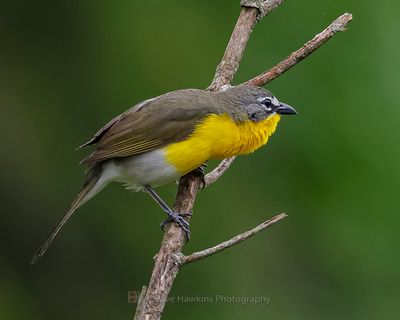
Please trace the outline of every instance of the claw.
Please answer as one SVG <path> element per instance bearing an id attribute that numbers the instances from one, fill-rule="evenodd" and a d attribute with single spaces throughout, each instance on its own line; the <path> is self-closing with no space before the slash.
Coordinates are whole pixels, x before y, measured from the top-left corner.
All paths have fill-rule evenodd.
<path id="1" fill-rule="evenodd" d="M 205 163 L 204 164 L 197 168 L 193 170 L 193 172 L 200 176 L 201 182 L 200 189 L 204 189 L 206 185 L 205 178 L 205 169 L 208 165 L 209 164 Z"/>
<path id="2" fill-rule="evenodd" d="M 166 225 L 172 222 L 176 222 L 181 228 L 185 233 L 186 238 L 186 242 L 188 242 L 190 238 L 190 233 L 189 224 L 184 218 L 184 216 L 189 215 L 192 213 L 181 215 L 177 213 L 172 212 L 168 214 L 168 218 L 164 221 L 162 222 L 160 226 L 163 231 L 165 232 L 166 231 L 165 229 Z"/>

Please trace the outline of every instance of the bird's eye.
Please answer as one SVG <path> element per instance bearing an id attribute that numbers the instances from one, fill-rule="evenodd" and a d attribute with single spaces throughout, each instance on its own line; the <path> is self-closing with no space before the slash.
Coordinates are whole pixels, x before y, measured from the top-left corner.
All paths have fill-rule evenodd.
<path id="1" fill-rule="evenodd" d="M 271 99 L 267 98 L 263 101 L 263 103 L 266 107 L 270 107 L 272 103 Z"/>

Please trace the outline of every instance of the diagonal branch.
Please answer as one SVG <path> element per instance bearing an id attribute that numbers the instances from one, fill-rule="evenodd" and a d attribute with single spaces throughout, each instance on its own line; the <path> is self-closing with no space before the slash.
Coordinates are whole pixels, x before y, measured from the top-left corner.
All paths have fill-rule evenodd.
<path id="1" fill-rule="evenodd" d="M 213 247 L 208 248 L 201 251 L 196 252 L 181 258 L 181 263 L 182 265 L 197 261 L 205 258 L 220 252 L 235 245 L 248 239 L 254 236 L 260 232 L 268 228 L 278 222 L 286 218 L 288 216 L 284 213 L 282 213 L 266 221 L 254 228 L 250 230 L 236 236 Z"/>
<path id="2" fill-rule="evenodd" d="M 345 13 L 332 22 L 327 28 L 320 33 L 316 35 L 313 39 L 304 44 L 301 48 L 289 55 L 289 56 L 272 68 L 253 78 L 243 83 L 247 85 L 259 86 L 263 86 L 269 82 L 276 78 L 306 58 L 314 52 L 331 38 L 338 32 L 345 31 L 348 24 L 352 19 L 352 14 L 348 13 Z"/>
<path id="3" fill-rule="evenodd" d="M 216 168 L 215 168 L 209 173 L 204 177 L 205 184 L 204 187 L 205 188 L 209 186 L 215 182 L 229 169 L 231 165 L 234 161 L 236 157 L 234 155 L 233 157 L 227 158 L 221 161 Z"/>

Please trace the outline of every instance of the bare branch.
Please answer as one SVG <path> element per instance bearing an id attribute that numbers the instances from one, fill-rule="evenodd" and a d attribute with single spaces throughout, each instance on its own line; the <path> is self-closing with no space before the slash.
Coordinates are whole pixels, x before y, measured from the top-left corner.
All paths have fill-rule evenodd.
<path id="1" fill-rule="evenodd" d="M 182 265 L 197 261 L 220 252 L 226 249 L 246 240 L 252 237 L 262 231 L 268 228 L 278 222 L 286 218 L 288 216 L 284 213 L 282 213 L 266 221 L 254 228 L 241 234 L 234 237 L 213 247 L 197 252 L 191 254 L 187 256 L 181 257 L 181 263 Z"/>
<path id="2" fill-rule="evenodd" d="M 177 253 L 181 252 L 185 239 L 183 231 L 175 224 L 169 224 L 163 238 L 160 250 L 156 258 L 151 278 L 143 303 L 143 309 L 137 310 L 136 319 L 156 320 L 160 319 L 169 293 L 175 278 L 179 270 L 180 265 L 176 260 Z M 217 68 L 214 78 L 208 90 L 219 90 L 223 86 L 229 85 L 233 78 L 238 68 L 252 30 L 257 21 L 258 11 L 254 8 L 248 8 L 244 7 L 242 9 L 221 62 Z M 192 210 L 198 188 L 202 181 L 200 177 L 192 173 L 181 177 L 173 210 L 182 214 L 190 214 Z M 282 1 L 272 0 L 263 1 L 266 6 L 266 11 L 274 9 Z M 190 215 L 185 218 L 190 221 Z"/>
<path id="3" fill-rule="evenodd" d="M 222 87 L 230 84 L 239 67 L 243 55 L 252 31 L 259 18 L 259 10 L 253 6 L 251 7 L 246 6 L 246 4 L 242 4 L 243 7 L 241 11 L 222 59 L 216 70 L 214 78 L 207 89 L 211 91 L 217 91 Z M 261 3 L 262 7 L 262 16 L 265 16 L 283 2 L 283 0 L 268 0 Z M 252 2 L 262 2 L 253 0 Z"/>
<path id="4" fill-rule="evenodd" d="M 282 74 L 307 57 L 320 47 L 337 33 L 337 32 L 344 31 L 349 22 L 352 20 L 352 14 L 348 13 L 345 13 L 332 22 L 328 27 L 305 44 L 299 49 L 291 54 L 285 59 L 272 68 L 257 76 L 252 79 L 245 82 L 244 84 L 249 85 L 258 86 L 262 86 L 276 78 Z"/>
<path id="5" fill-rule="evenodd" d="M 218 166 L 205 176 L 205 184 L 204 188 L 207 187 L 217 181 L 229 168 L 235 159 L 237 157 L 229 157 L 231 158 L 227 158 L 220 162 Z"/>
<path id="6" fill-rule="evenodd" d="M 152 275 L 146 292 L 136 313 L 135 319 L 156 320 L 160 319 L 171 288 L 184 259 L 186 264 L 206 257 L 247 239 L 286 217 L 285 213 L 281 214 L 253 229 L 214 247 L 184 257 L 181 252 L 185 241 L 185 236 L 182 230 L 174 223 L 169 224 L 163 238 L 160 250 L 156 256 Z M 283 2 L 283 0 L 267 0 L 263 2 L 256 0 L 248 0 L 248 7 L 244 4 L 221 62 L 218 66 L 213 81 L 207 90 L 218 91 L 225 86 L 229 86 L 238 68 L 252 30 L 260 17 L 264 16 Z M 336 33 L 343 30 L 351 18 L 351 14 L 344 14 L 325 30 L 304 46 L 272 69 L 246 82 L 246 84 L 261 86 L 275 78 L 309 55 Z M 186 214 L 185 219 L 189 221 L 198 188 L 201 184 L 201 177 L 192 172 L 181 177 L 173 210 L 182 214 Z M 219 166 L 206 176 L 206 186 L 212 184 L 228 169 L 234 158 L 230 158 L 221 162 Z"/>

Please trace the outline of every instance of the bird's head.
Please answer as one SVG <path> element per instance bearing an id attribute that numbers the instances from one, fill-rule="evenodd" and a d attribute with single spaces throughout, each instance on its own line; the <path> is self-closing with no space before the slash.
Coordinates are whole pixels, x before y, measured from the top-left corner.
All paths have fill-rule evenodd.
<path id="1" fill-rule="evenodd" d="M 225 108 L 229 109 L 231 115 L 238 120 L 250 120 L 255 122 L 259 122 L 277 115 L 286 115 L 297 114 L 297 111 L 292 107 L 280 101 L 267 90 L 261 87 L 250 86 L 246 85 L 242 85 L 240 86 L 232 87 L 219 93 L 224 103 Z"/>

